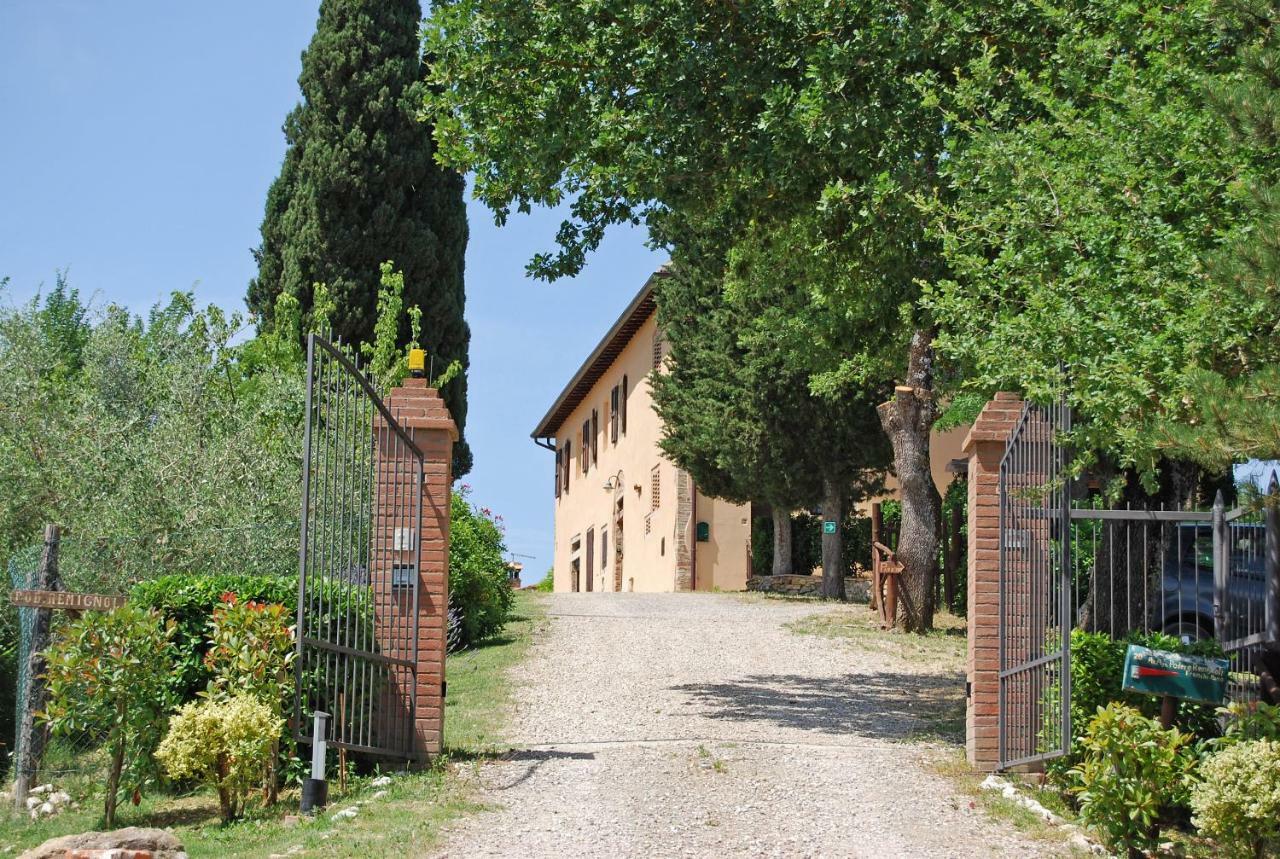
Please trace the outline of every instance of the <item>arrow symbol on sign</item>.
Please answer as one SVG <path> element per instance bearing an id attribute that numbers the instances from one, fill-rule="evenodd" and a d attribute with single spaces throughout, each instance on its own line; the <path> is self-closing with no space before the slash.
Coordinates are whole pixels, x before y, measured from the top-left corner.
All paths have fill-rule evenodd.
<path id="1" fill-rule="evenodd" d="M 1137 666 L 1137 677 L 1160 677 L 1177 676 L 1179 672 L 1171 670 L 1161 669 L 1143 666 Z"/>

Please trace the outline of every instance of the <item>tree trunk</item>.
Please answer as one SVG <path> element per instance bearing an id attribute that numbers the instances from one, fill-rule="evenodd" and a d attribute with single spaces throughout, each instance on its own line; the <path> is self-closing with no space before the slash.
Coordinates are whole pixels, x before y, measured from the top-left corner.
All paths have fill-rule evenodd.
<path id="1" fill-rule="evenodd" d="M 280 742 L 278 736 L 272 743 L 266 774 L 266 787 L 264 802 L 268 807 L 273 806 L 277 803 L 279 786 L 278 763 L 280 752 Z"/>
<path id="2" fill-rule="evenodd" d="M 772 508 L 773 532 L 773 558 L 772 575 L 791 575 L 793 571 L 792 564 L 792 524 L 789 510 L 775 504 Z"/>
<path id="3" fill-rule="evenodd" d="M 104 819 L 106 829 L 113 829 L 115 825 L 119 785 L 122 773 L 125 750 L 125 739 L 122 735 L 112 753 L 105 800 Z"/>
<path id="4" fill-rule="evenodd" d="M 224 822 L 230 822 L 236 818 L 236 805 L 235 798 L 227 783 L 227 777 L 229 773 L 229 763 L 221 753 L 217 759 L 215 765 L 217 776 L 217 786 L 221 815 Z"/>
<path id="5" fill-rule="evenodd" d="M 895 468 L 900 484 L 901 517 L 896 556 L 903 566 L 899 595 L 902 603 L 904 627 L 909 632 L 924 633 L 933 627 L 931 590 L 938 568 L 937 546 L 938 522 L 941 500 L 933 481 L 930 465 L 930 433 L 938 412 L 932 391 L 933 357 L 932 332 L 918 330 L 912 335 L 906 384 L 896 388 L 894 398 L 878 407 L 881 424 L 893 447 Z"/>
<path id="6" fill-rule="evenodd" d="M 840 526 L 844 519 L 845 507 L 845 493 L 842 483 L 826 475 L 823 479 L 823 494 L 822 515 L 823 523 L 822 546 L 823 596 L 828 599 L 837 599 L 842 601 L 846 599 L 843 535 Z M 828 533 L 826 524 L 830 522 L 834 522 L 836 526 L 834 532 Z"/>

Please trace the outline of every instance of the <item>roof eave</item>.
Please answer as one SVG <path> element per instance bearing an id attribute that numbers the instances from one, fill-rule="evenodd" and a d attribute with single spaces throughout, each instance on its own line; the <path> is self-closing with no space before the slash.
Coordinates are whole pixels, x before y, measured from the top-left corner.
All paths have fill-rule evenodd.
<path id="1" fill-rule="evenodd" d="M 603 337 L 557 397 L 530 435 L 535 440 L 553 438 L 568 415 L 585 396 L 585 389 L 570 406 L 576 389 L 596 371 L 596 377 L 590 381 L 592 385 L 614 361 L 616 356 L 605 365 L 597 367 L 612 343 L 621 336 L 630 323 L 635 322 L 637 330 L 656 309 L 652 299 L 656 280 L 667 273 L 668 266 L 664 265 L 651 274 L 637 294 Z M 633 318 L 639 314 L 643 315 L 638 321 Z M 627 338 L 634 336 L 634 330 Z"/>

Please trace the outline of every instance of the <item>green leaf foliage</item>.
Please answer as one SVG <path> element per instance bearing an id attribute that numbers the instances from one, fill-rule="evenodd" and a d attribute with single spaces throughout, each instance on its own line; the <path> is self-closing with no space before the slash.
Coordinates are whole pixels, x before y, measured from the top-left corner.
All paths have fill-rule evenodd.
<path id="1" fill-rule="evenodd" d="M 1211 0 L 1164 6 L 1116 0 L 1098 3 L 1059 0 L 1027 6 L 1027 27 L 996 31 L 980 53 L 929 90 L 948 123 L 947 158 L 939 163 L 946 190 L 928 201 L 949 273 L 926 287 L 926 303 L 939 323 L 938 348 L 966 373 L 966 386 L 981 393 L 1012 388 L 1043 402 L 1065 391 L 1081 420 L 1074 441 L 1082 452 L 1105 453 L 1117 465 L 1153 477 L 1161 454 L 1159 439 L 1148 427 L 1159 417 L 1186 418 L 1187 372 L 1200 367 L 1231 375 L 1274 359 L 1278 298 L 1214 282 L 1209 263 L 1229 241 L 1251 227 L 1239 184 L 1257 173 L 1262 148 L 1230 146 L 1227 121 L 1207 104 L 1206 91 L 1238 78 L 1240 28 Z"/>
<path id="2" fill-rule="evenodd" d="M 174 640 L 177 660 L 168 682 L 173 700 L 180 702 L 190 701 L 216 683 L 216 674 L 207 658 L 210 647 L 209 622 L 227 594 L 234 594 L 238 601 L 282 605 L 281 619 L 292 623 L 296 613 L 298 594 L 297 576 L 268 577 L 245 575 L 171 575 L 138 584 L 130 592 L 130 603 L 144 608 L 157 610 L 175 625 Z M 341 583 L 325 583 L 320 586 L 326 611 L 316 618 L 316 624 L 340 625 L 348 622 L 347 612 L 354 614 L 356 631 L 372 624 L 371 603 Z"/>
<path id="3" fill-rule="evenodd" d="M 113 828 L 119 796 L 135 796 L 150 783 L 153 773 L 152 754 L 163 735 L 170 704 L 168 677 L 172 668 L 174 623 L 165 621 L 159 613 L 127 605 L 108 612 L 88 612 L 67 626 L 46 654 L 48 703 L 42 717 L 54 735 L 100 738 L 111 759 L 105 793 L 104 824 Z"/>
<path id="4" fill-rule="evenodd" d="M 1156 721 L 1125 705 L 1111 703 L 1092 718 L 1082 740 L 1084 755 L 1081 763 L 1070 771 L 1083 822 L 1097 833 L 1108 848 L 1114 851 L 1139 851 L 1144 855 L 1153 855 L 1159 842 L 1158 821 L 1170 806 L 1185 799 L 1185 779 L 1196 762 L 1189 748 L 1191 738 L 1176 729 L 1164 730 Z"/>
<path id="5" fill-rule="evenodd" d="M 242 599 L 233 592 L 223 593 L 220 605 L 213 610 L 208 622 L 208 649 L 203 660 L 213 676 L 207 691 L 211 697 L 226 698 L 241 694 L 254 695 L 277 715 L 283 712 L 287 700 L 291 699 L 294 684 L 291 668 L 295 657 L 294 616 L 283 603 L 266 603 Z"/>
<path id="6" fill-rule="evenodd" d="M 1113 704 L 1121 704 L 1136 710 L 1146 717 L 1156 720 L 1161 712 L 1161 699 L 1156 696 L 1126 692 L 1122 688 L 1125 657 L 1130 644 L 1194 656 L 1222 657 L 1221 647 L 1214 639 L 1185 643 L 1178 638 L 1162 633 L 1134 633 L 1119 641 L 1106 634 L 1073 629 L 1071 633 L 1071 717 L 1072 743 L 1068 755 L 1049 762 L 1046 768 L 1050 778 L 1061 786 L 1070 786 L 1072 777 L 1069 771 L 1081 761 L 1085 753 L 1084 736 L 1091 721 L 1099 711 Z M 1217 710 L 1213 706 L 1191 701 L 1178 701 L 1173 725 L 1199 741 L 1213 741 L 1220 733 Z M 1055 683 L 1045 693 L 1045 712 L 1053 712 L 1060 700 L 1060 691 Z M 1046 735 L 1056 736 L 1051 729 Z"/>
<path id="7" fill-rule="evenodd" d="M 302 59 L 301 102 L 287 117 L 284 128 L 288 145 L 280 174 L 268 191 L 259 248 L 254 251 L 259 270 L 248 291 L 248 305 L 263 324 L 270 324 L 279 295 L 293 296 L 305 317 L 315 311 L 317 285 L 322 285 L 330 306 L 324 311 L 333 333 L 353 345 L 373 342 L 378 313 L 379 265 L 390 258 L 403 276 L 405 305 L 422 309 L 420 344 L 436 357 L 440 369 L 457 360 L 462 369 L 441 392 L 461 433 L 466 423 L 466 372 L 470 334 L 464 315 L 464 258 L 468 233 L 461 175 L 435 164 L 431 128 L 416 119 L 425 71 L 418 37 L 421 9 L 418 0 L 323 0 L 316 31 Z M 466 474 L 472 464 L 468 447 L 462 439 L 455 447 L 454 475 Z M 412 338 L 408 320 L 397 321 L 395 341 L 403 346 Z"/>

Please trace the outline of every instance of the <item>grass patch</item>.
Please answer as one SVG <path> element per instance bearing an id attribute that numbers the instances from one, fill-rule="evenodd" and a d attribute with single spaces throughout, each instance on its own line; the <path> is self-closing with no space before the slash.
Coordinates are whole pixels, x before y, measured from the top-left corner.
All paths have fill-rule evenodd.
<path id="1" fill-rule="evenodd" d="M 980 786 L 986 775 L 973 772 L 962 750 L 939 757 L 934 764 L 934 771 L 952 781 L 961 796 L 993 818 L 1009 824 L 1030 839 L 1064 848 L 1073 856 L 1088 856 L 1088 852 L 1070 843 L 1070 831 L 1048 823 L 1034 812 L 994 791 L 983 790 Z M 1017 786 L 1025 795 L 1039 802 L 1049 810 L 1071 822 L 1076 816 L 1056 791 L 1021 782 Z M 1012 781 L 1017 777 L 1005 775 Z"/>
<path id="2" fill-rule="evenodd" d="M 315 819 L 284 820 L 297 812 L 297 789 L 282 793 L 281 802 L 273 809 L 251 808 L 244 819 L 225 826 L 219 821 L 216 797 L 204 791 L 188 796 L 145 797 L 139 807 L 124 805 L 118 825 L 171 827 L 193 859 L 220 857 L 263 857 L 292 850 L 295 856 L 368 857 L 402 853 L 407 845 L 426 846 L 436 840 L 443 825 L 460 816 L 481 809 L 458 770 L 467 761 L 493 754 L 501 742 L 514 691 L 507 675 L 546 624 L 543 598 L 534 592 L 516 593 L 515 616 L 502 635 L 482 646 L 448 658 L 445 739 L 446 751 L 429 770 L 396 775 L 383 797 L 374 800 L 370 777 L 351 779 L 346 795 L 336 796 L 337 784 L 331 781 L 329 808 Z M 56 836 L 100 828 L 101 796 L 84 798 L 79 808 L 36 822 L 0 808 L 0 855 L 12 855 Z M 360 809 L 354 819 L 333 821 L 333 813 L 354 806 Z"/>
<path id="3" fill-rule="evenodd" d="M 966 619 L 946 612 L 935 613 L 935 629 L 923 636 L 897 630 L 882 630 L 879 625 L 879 615 L 862 607 L 852 606 L 806 617 L 787 623 L 786 628 L 795 633 L 843 640 L 861 649 L 881 652 L 909 661 L 933 665 L 943 672 L 963 669 L 966 643 Z"/>

